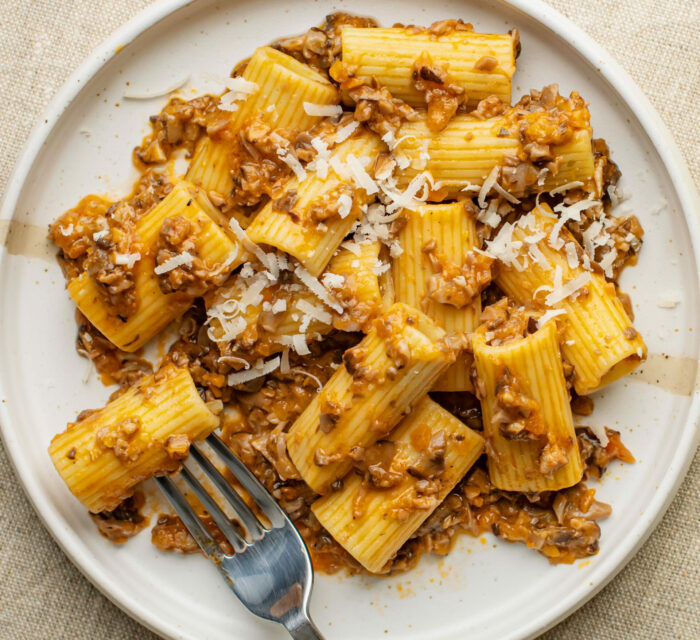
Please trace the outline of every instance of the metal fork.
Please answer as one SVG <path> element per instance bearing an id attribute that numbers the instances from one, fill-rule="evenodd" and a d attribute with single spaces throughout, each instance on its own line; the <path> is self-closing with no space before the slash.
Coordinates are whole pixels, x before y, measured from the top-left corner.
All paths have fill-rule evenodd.
<path id="1" fill-rule="evenodd" d="M 264 487 L 217 435 L 211 434 L 206 441 L 251 496 L 271 523 L 269 527 L 263 524 L 206 456 L 194 444 L 190 448 L 190 456 L 224 497 L 246 530 L 245 536 L 240 533 L 216 502 L 187 468 L 183 466 L 180 475 L 212 517 L 235 551 L 233 555 L 225 554 L 215 539 L 202 522 L 170 477 L 157 477 L 156 481 L 168 500 L 204 553 L 218 568 L 228 585 L 248 610 L 257 616 L 282 624 L 295 640 L 325 640 L 308 614 L 308 603 L 313 581 L 313 573 L 309 554 L 300 535 L 286 514 Z"/>

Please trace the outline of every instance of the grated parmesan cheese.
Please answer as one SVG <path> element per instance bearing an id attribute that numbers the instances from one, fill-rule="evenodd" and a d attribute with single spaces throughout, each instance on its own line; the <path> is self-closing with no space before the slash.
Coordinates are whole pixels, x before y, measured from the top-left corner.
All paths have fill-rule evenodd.
<path id="1" fill-rule="evenodd" d="M 603 270 L 607 278 L 613 278 L 613 271 L 612 267 L 615 260 L 617 256 L 617 251 L 615 248 L 611 248 L 603 257 L 599 262 L 599 265 Z"/>
<path id="2" fill-rule="evenodd" d="M 277 299 L 271 307 L 272 314 L 278 314 L 286 311 L 287 307 L 287 301 L 284 299 Z"/>
<path id="3" fill-rule="evenodd" d="M 345 218 L 351 213 L 353 205 L 353 201 L 351 197 L 343 192 L 338 198 L 338 213 L 341 219 Z"/>
<path id="4" fill-rule="evenodd" d="M 290 371 L 289 352 L 289 348 L 285 348 L 282 353 L 280 367 L 280 373 L 287 373 Z"/>
<path id="5" fill-rule="evenodd" d="M 361 247 L 359 243 L 354 241 L 346 241 L 342 243 L 341 242 L 341 246 L 357 256 L 361 255 L 362 251 Z"/>
<path id="6" fill-rule="evenodd" d="M 308 355 L 311 353 L 308 347 L 305 336 L 302 334 L 296 334 L 292 336 L 292 347 L 298 355 Z"/>
<path id="7" fill-rule="evenodd" d="M 680 303 L 682 299 L 682 295 L 680 291 L 675 290 L 671 290 L 665 292 L 658 295 L 657 300 L 657 307 L 662 308 L 669 309 L 673 309 Z"/>
<path id="8" fill-rule="evenodd" d="M 161 264 L 155 267 L 154 272 L 157 276 L 172 271 L 181 266 L 191 267 L 193 262 L 193 256 L 187 251 L 183 251 L 183 252 L 168 259 Z"/>
<path id="9" fill-rule="evenodd" d="M 577 253 L 575 244 L 572 242 L 567 242 L 564 247 L 567 261 L 569 268 L 574 269 L 578 267 L 579 265 L 578 253 Z"/>
<path id="10" fill-rule="evenodd" d="M 368 196 L 376 193 L 379 191 L 379 187 L 373 178 L 366 172 L 362 163 L 354 154 L 348 154 L 346 161 L 347 165 L 356 184 L 360 188 L 364 189 Z"/>
<path id="11" fill-rule="evenodd" d="M 513 240 L 513 232 L 514 228 L 513 224 L 506 222 L 494 239 L 485 243 L 486 247 L 486 254 L 493 258 L 500 260 L 507 266 L 512 266 L 517 269 L 520 265 L 516 262 L 523 244 L 522 241 Z"/>
<path id="12" fill-rule="evenodd" d="M 501 217 L 498 213 L 498 208 L 500 201 L 499 197 L 491 201 L 486 209 L 481 209 L 477 215 L 477 220 L 492 228 L 496 228 L 501 222 Z"/>
<path id="13" fill-rule="evenodd" d="M 559 286 L 555 284 L 553 292 L 549 294 L 545 300 L 545 303 L 550 307 L 562 301 L 570 296 L 581 288 L 590 281 L 592 277 L 590 273 L 586 272 L 567 282 Z M 559 270 L 562 268 L 558 265 L 555 269 Z"/>
<path id="14" fill-rule="evenodd" d="M 314 305 L 306 300 L 304 299 L 299 299 L 296 303 L 296 308 L 309 317 L 309 320 L 315 320 L 330 325 L 332 322 L 332 316 L 324 308 Z"/>
<path id="15" fill-rule="evenodd" d="M 325 272 L 321 277 L 321 281 L 323 285 L 327 288 L 331 289 L 335 289 L 343 287 L 345 282 L 345 277 L 341 275 L 329 272 Z"/>
<path id="16" fill-rule="evenodd" d="M 493 183 L 493 189 L 504 198 L 509 202 L 513 204 L 519 204 L 521 201 L 506 190 L 497 182 Z"/>
<path id="17" fill-rule="evenodd" d="M 570 189 L 580 187 L 584 185 L 584 183 L 580 181 L 574 181 L 567 183 L 553 189 L 548 193 L 551 195 L 556 195 L 564 192 Z"/>
<path id="18" fill-rule="evenodd" d="M 327 143 L 321 137 L 314 137 L 311 141 L 311 145 L 316 152 L 315 158 L 307 165 L 307 169 L 315 171 L 319 178 L 326 179 L 328 175 L 330 155 Z"/>
<path id="19" fill-rule="evenodd" d="M 399 241 L 395 240 L 390 243 L 390 258 L 397 258 L 403 254 L 404 250 Z"/>
<path id="20" fill-rule="evenodd" d="M 220 97 L 219 106 L 221 110 L 234 112 L 238 110 L 237 101 L 246 100 L 249 96 L 258 91 L 259 87 L 255 82 L 248 81 L 244 78 L 239 76 L 234 78 L 228 78 L 225 82 L 225 86 L 229 90 Z"/>
<path id="21" fill-rule="evenodd" d="M 282 161 L 285 164 L 291 169 L 299 181 L 303 181 L 307 176 L 307 172 L 301 164 L 296 156 L 282 147 L 278 147 L 276 151 L 277 155 Z"/>
<path id="22" fill-rule="evenodd" d="M 419 161 L 417 164 L 416 169 L 422 170 L 426 168 L 428 162 L 431 158 L 428 151 L 429 145 L 429 139 L 424 139 L 421 145 L 421 149 L 418 156 Z"/>
<path id="23" fill-rule="evenodd" d="M 122 98 L 128 100 L 149 100 L 165 96 L 183 87 L 189 80 L 191 76 L 186 76 L 186 77 L 173 83 L 165 88 L 153 91 L 132 91 L 123 93 Z"/>
<path id="24" fill-rule="evenodd" d="M 605 447 L 609 444 L 609 439 L 607 435 L 606 430 L 604 426 L 589 424 L 589 427 L 602 446 Z"/>
<path id="25" fill-rule="evenodd" d="M 234 234 L 241 243 L 245 249 L 254 254 L 261 264 L 269 270 L 268 278 L 273 282 L 278 280 L 279 276 L 281 262 L 278 256 L 264 252 L 257 244 L 250 240 L 245 231 L 234 216 L 229 221 L 229 226 Z"/>
<path id="26" fill-rule="evenodd" d="M 290 372 L 308 377 L 315 381 L 318 386 L 319 391 L 324 387 L 320 379 L 316 376 L 305 370 L 300 367 L 295 367 L 289 370 Z"/>
<path id="27" fill-rule="evenodd" d="M 404 154 L 395 154 L 395 159 L 399 168 L 399 169 L 403 170 L 407 168 L 410 164 L 410 159 Z"/>
<path id="28" fill-rule="evenodd" d="M 254 367 L 246 371 L 235 372 L 229 374 L 227 379 L 228 385 L 233 386 L 245 383 L 266 375 L 277 369 L 280 365 L 282 359 L 278 356 L 266 362 L 258 361 Z"/>
<path id="29" fill-rule="evenodd" d="M 343 111 L 341 105 L 326 105 L 304 102 L 303 106 L 305 113 L 312 116 L 325 117 L 332 117 L 341 115 Z"/>
<path id="30" fill-rule="evenodd" d="M 486 198 L 497 181 L 500 173 L 500 168 L 495 165 L 481 187 L 478 196 L 478 203 L 481 208 L 485 208 L 486 204 Z"/>
<path id="31" fill-rule="evenodd" d="M 124 265 L 131 269 L 135 264 L 135 263 L 141 259 L 141 254 L 138 252 L 135 253 L 123 254 L 116 253 L 114 257 L 114 265 Z"/>
<path id="32" fill-rule="evenodd" d="M 294 272 L 302 283 L 318 298 L 333 310 L 343 314 L 343 309 L 336 300 L 334 300 L 328 291 L 321 282 L 309 273 L 303 266 L 300 265 L 296 267 Z"/>
<path id="33" fill-rule="evenodd" d="M 554 211 L 561 214 L 559 218 L 552 228 L 549 239 L 549 245 L 553 248 L 559 250 L 564 246 L 564 240 L 559 237 L 561 230 L 567 221 L 580 221 L 581 213 L 585 210 L 596 205 L 600 205 L 600 201 L 588 199 L 579 201 L 571 205 L 567 205 L 562 202 L 554 207 Z"/>
<path id="34" fill-rule="evenodd" d="M 537 327 L 540 328 L 544 325 L 549 321 L 558 316 L 567 313 L 565 309 L 550 309 L 543 314 L 537 321 Z"/>
<path id="35" fill-rule="evenodd" d="M 355 132 L 359 125 L 360 124 L 354 120 L 340 128 L 336 131 L 335 140 L 336 143 L 341 143 L 347 139 Z"/>
<path id="36" fill-rule="evenodd" d="M 381 261 L 382 260 L 377 260 L 375 265 L 372 268 L 373 273 L 378 276 L 380 276 L 384 273 L 388 271 L 391 267 L 390 263 L 386 263 Z"/>
<path id="37" fill-rule="evenodd" d="M 546 258 L 537 244 L 531 244 L 529 247 L 528 254 L 531 259 L 541 268 L 546 271 L 550 271 L 552 267 L 548 260 Z"/>

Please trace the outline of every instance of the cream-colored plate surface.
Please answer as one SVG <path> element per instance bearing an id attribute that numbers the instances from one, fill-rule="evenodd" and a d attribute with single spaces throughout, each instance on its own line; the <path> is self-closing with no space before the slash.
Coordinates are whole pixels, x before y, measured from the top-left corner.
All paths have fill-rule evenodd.
<path id="1" fill-rule="evenodd" d="M 462 17 L 482 31 L 520 29 L 523 45 L 514 95 L 557 81 L 564 93 L 576 88 L 590 103 L 595 133 L 607 139 L 624 174 L 622 185 L 632 197 L 621 206 L 637 213 L 647 233 L 638 267 L 626 271 L 621 284 L 634 298 L 637 327 L 647 339 L 651 356 L 642 371 L 597 395 L 592 421 L 619 429 L 637 459 L 636 465 L 613 465 L 598 488 L 600 498 L 613 504 L 614 514 L 602 524 L 601 552 L 589 561 L 555 568 L 533 551 L 486 536 L 480 540 L 464 536 L 445 559 L 425 558 L 414 572 L 388 580 L 317 576 L 311 610 L 328 638 L 462 639 L 530 637 L 577 608 L 625 564 L 659 519 L 681 481 L 697 441 L 698 395 L 695 384 L 698 354 L 697 196 L 675 145 L 651 107 L 625 73 L 573 25 L 536 1 L 486 2 L 476 0 L 315 2 L 175 0 L 156 4 L 119 31 L 68 81 L 36 128 L 10 182 L 0 214 L 0 238 L 7 236 L 0 252 L 0 418 L 5 442 L 23 483 L 41 518 L 71 559 L 106 594 L 137 619 L 168 638 L 255 639 L 285 637 L 278 627 L 251 617 L 228 590 L 214 568 L 198 556 L 185 558 L 157 553 L 146 532 L 119 549 L 104 540 L 58 478 L 45 451 L 50 438 L 83 408 L 103 405 L 110 392 L 94 379 L 84 384 L 85 362 L 75 354 L 73 310 L 59 269 L 44 239 L 47 223 L 88 192 L 125 193 L 134 176 L 129 154 L 146 130 L 147 117 L 161 108 L 166 98 L 142 102 L 123 100 L 125 88 L 155 90 L 202 71 L 225 75 L 257 46 L 317 24 L 333 9 L 375 16 L 383 23 L 426 23 L 446 17 Z M 681 303 L 672 311 L 657 307 L 658 295 L 671 290 L 681 293 Z"/>

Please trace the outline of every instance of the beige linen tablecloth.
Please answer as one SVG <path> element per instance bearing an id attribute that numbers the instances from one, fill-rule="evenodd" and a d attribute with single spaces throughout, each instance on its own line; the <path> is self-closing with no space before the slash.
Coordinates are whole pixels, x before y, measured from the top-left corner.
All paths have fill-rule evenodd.
<path id="1" fill-rule="evenodd" d="M 41 525 L 24 495 L 0 444 L 0 638 L 145 639 L 157 638 L 111 604 L 74 568 Z M 631 562 L 611 584 L 575 614 L 542 637 L 548 640 L 609 638 L 620 639 L 671 638 L 700 639 L 699 513 L 700 495 L 700 459 L 697 455 L 687 478 L 661 524 Z M 34 122 L 64 80 L 106 36 L 150 3 L 146 0 L 1 0 L 0 5 L 0 191 L 4 188 L 12 167 Z M 700 180 L 700 136 L 697 104 L 700 94 L 700 1 L 688 0 L 546 0 L 600 42 L 624 66 L 650 98 L 680 145 L 697 185 Z"/>

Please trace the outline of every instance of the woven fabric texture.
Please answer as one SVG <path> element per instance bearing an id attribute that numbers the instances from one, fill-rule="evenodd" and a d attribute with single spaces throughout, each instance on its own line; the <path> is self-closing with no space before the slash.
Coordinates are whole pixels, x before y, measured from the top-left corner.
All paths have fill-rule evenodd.
<path id="1" fill-rule="evenodd" d="M 0 444 L 0 639 L 125 639 L 152 640 L 157 637 L 124 614 L 99 593 L 67 559 L 42 526 L 24 496 L 7 457 Z M 687 478 L 658 528 L 626 568 L 601 593 L 572 616 L 542 636 L 545 640 L 668 638 L 694 640 L 700 637 L 699 513 L 700 497 L 700 457 L 696 456 Z M 15 0 L 4 5 L 0 17 L 0 96 L 3 106 L 0 122 L 0 191 L 4 190 L 11 168 L 37 117 L 69 74 L 111 32 L 149 4 L 149 0 L 61 0 Z M 545 0 L 576 23 L 600 43 L 627 69 L 651 100 L 674 135 L 688 163 L 696 184 L 700 183 L 700 127 L 694 105 L 700 94 L 700 3 L 665 0 L 638 0 L 630 3 L 617 0 Z"/>

